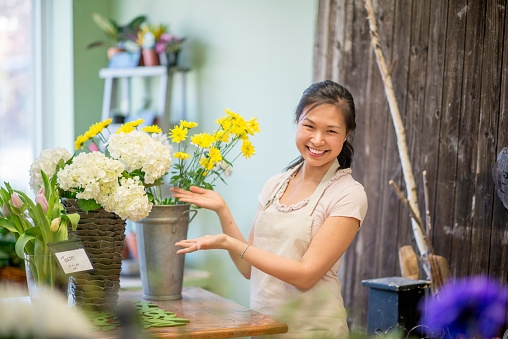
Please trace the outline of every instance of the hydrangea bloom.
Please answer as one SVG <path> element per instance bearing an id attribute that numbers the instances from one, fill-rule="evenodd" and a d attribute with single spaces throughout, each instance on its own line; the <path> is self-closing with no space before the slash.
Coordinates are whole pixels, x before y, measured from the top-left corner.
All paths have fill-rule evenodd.
<path id="1" fill-rule="evenodd" d="M 72 163 L 65 166 L 57 175 L 57 181 L 62 189 L 68 191 L 75 189 L 82 189 L 82 192 L 77 193 L 76 197 L 79 199 L 94 199 L 100 204 L 99 200 L 101 196 L 112 193 L 118 185 L 118 179 L 124 170 L 124 165 L 119 161 L 106 157 L 102 152 L 94 152 L 92 153 L 82 153 L 73 159 Z"/>
<path id="2" fill-rule="evenodd" d="M 91 153 L 82 153 L 73 159 L 72 164 L 66 165 L 57 175 L 57 180 L 63 190 L 69 191 L 76 190 L 80 191 L 75 196 L 79 199 L 93 199 L 107 211 L 114 213 L 123 219 L 128 219 L 132 221 L 136 221 L 147 216 L 151 210 L 152 205 L 149 201 L 144 188 L 138 177 L 132 178 L 126 178 L 121 175 L 125 167 L 120 161 L 106 157 L 103 153 L 97 152 Z"/>
<path id="3" fill-rule="evenodd" d="M 151 210 L 153 204 L 149 202 L 148 197 L 145 192 L 143 184 L 140 181 L 138 176 L 133 179 L 131 178 L 120 178 L 120 184 L 112 196 L 111 194 L 109 201 L 103 201 L 99 202 L 105 209 L 107 211 L 115 213 L 123 219 L 128 219 L 134 222 L 147 217 Z"/>
<path id="4" fill-rule="evenodd" d="M 436 333 L 448 330 L 451 337 L 464 336 L 468 338 L 479 336 L 487 338 L 496 336 L 506 320 L 508 304 L 508 289 L 497 282 L 484 276 L 472 277 L 474 278 L 461 279 L 447 285 L 441 289 L 438 297 L 425 299 L 420 305 L 420 310 L 423 315 L 422 322 Z"/>
<path id="5" fill-rule="evenodd" d="M 147 134 L 139 131 L 133 131 L 129 133 L 123 133 L 111 135 L 106 145 L 112 157 L 122 162 L 125 166 L 126 171 L 131 172 L 139 169 L 145 174 L 144 179 L 145 184 L 151 184 L 166 173 L 171 165 L 171 153 L 169 149 L 161 143 L 155 140 Z"/>
<path id="6" fill-rule="evenodd" d="M 61 147 L 57 147 L 53 149 L 47 149 L 43 151 L 40 155 L 32 164 L 30 170 L 30 186 L 33 192 L 37 192 L 39 188 L 44 186 L 43 179 L 42 180 L 41 169 L 49 177 L 53 176 L 55 172 L 58 162 L 63 159 L 65 163 L 71 158 L 71 154 L 65 149 Z"/>

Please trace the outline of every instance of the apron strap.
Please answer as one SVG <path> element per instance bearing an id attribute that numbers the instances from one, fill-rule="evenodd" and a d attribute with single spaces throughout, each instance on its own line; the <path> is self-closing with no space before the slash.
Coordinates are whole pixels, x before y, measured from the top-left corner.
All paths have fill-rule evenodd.
<path id="1" fill-rule="evenodd" d="M 340 166 L 337 159 L 335 160 L 325 174 L 320 183 L 311 197 L 307 205 L 301 208 L 302 214 L 311 215 L 314 209 L 322 195 L 324 191 L 327 187 L 329 182 L 334 176 L 337 170 Z"/>
<path id="2" fill-rule="evenodd" d="M 275 198 L 275 197 L 281 188 L 284 184 L 294 172 L 298 170 L 303 164 L 303 161 L 302 163 L 290 169 L 284 174 L 280 184 L 275 191 L 275 192 L 272 196 L 265 204 L 263 208 L 263 211 L 267 209 L 265 208 L 268 208 Z"/>
<path id="3" fill-rule="evenodd" d="M 332 179 L 340 165 L 336 158 L 322 179 L 320 183 L 311 197 L 307 205 L 301 209 L 302 214 L 311 215 L 321 196 L 327 186 L 329 181 Z M 293 173 L 299 169 L 303 164 L 302 163 L 287 171 L 284 175 L 280 185 L 279 185 L 270 199 L 268 200 L 263 208 L 265 211 L 270 205 L 281 188 Z"/>

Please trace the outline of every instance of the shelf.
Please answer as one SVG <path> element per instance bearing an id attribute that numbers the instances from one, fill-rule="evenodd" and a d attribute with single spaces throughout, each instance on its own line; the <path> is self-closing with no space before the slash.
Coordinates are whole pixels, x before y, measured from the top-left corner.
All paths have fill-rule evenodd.
<path id="1" fill-rule="evenodd" d="M 190 70 L 189 68 L 179 67 L 171 67 L 169 68 L 165 66 L 152 66 L 148 67 L 144 66 L 132 68 L 104 68 L 99 71 L 99 77 L 103 79 L 108 78 L 140 77 L 158 76 L 162 76 L 171 73 L 182 72 L 186 72 Z"/>
<path id="2" fill-rule="evenodd" d="M 117 82 L 119 81 L 123 84 L 121 96 L 121 106 L 127 115 L 130 111 L 130 79 L 136 77 L 159 77 L 159 100 L 157 114 L 160 120 L 159 125 L 162 130 L 166 132 L 169 128 L 170 108 L 173 78 L 175 74 L 181 73 L 183 77 L 179 77 L 179 83 L 182 93 L 185 93 L 185 81 L 184 76 L 186 72 L 190 71 L 190 68 L 180 67 L 168 67 L 164 66 L 145 66 L 130 68 L 104 68 L 99 70 L 99 77 L 105 80 L 104 93 L 102 111 L 102 121 L 110 117 L 116 93 Z M 182 106 L 179 113 L 180 119 L 183 119 L 184 104 L 182 98 Z"/>

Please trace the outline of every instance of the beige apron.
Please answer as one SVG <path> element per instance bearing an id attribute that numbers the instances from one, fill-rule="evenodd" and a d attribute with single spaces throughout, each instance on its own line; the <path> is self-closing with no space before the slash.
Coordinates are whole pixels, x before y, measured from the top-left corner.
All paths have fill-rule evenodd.
<path id="1" fill-rule="evenodd" d="M 284 338 L 302 338 L 319 337 L 340 338 L 348 336 L 347 317 L 344 307 L 339 283 L 322 278 L 314 286 L 307 290 L 302 290 L 252 267 L 251 276 L 250 307 L 254 310 L 273 317 L 288 324 L 289 332 L 280 336 Z M 272 197 L 267 203 L 259 215 L 255 225 L 253 245 L 262 249 L 293 260 L 300 260 L 305 253 L 311 241 L 311 228 L 313 220 L 311 214 L 331 179 L 334 175 L 339 166 L 337 159 L 325 175 L 307 204 L 295 214 L 284 213 L 276 211 L 265 211 L 270 204 L 281 187 L 298 167 L 288 171 Z"/>

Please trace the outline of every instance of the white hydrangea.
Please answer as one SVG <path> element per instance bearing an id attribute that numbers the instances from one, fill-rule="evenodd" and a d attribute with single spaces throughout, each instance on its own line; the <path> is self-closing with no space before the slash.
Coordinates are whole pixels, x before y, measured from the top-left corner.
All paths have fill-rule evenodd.
<path id="1" fill-rule="evenodd" d="M 152 139 L 161 143 L 169 149 L 171 153 L 173 150 L 173 146 L 169 141 L 168 135 L 167 134 L 159 133 L 152 133 L 151 135 Z"/>
<path id="2" fill-rule="evenodd" d="M 155 140 L 147 134 L 139 131 L 131 131 L 133 132 L 116 134 L 111 135 L 106 145 L 110 153 L 111 157 L 120 161 L 125 165 L 125 169 L 129 172 L 139 169 L 145 173 L 144 182 L 148 184 L 152 183 L 166 173 L 171 165 L 171 151 L 159 141 Z"/>
<path id="3" fill-rule="evenodd" d="M 73 159 L 72 163 L 64 167 L 57 175 L 57 181 L 62 189 L 68 191 L 75 189 L 83 189 L 83 191 L 76 194 L 77 199 L 94 199 L 99 203 L 100 197 L 112 193 L 118 185 L 118 179 L 124 170 L 124 165 L 119 161 L 106 157 L 102 152 L 95 152 L 91 153 L 82 153 Z"/>
<path id="4" fill-rule="evenodd" d="M 123 219 L 128 219 L 134 222 L 147 217 L 151 210 L 153 204 L 149 202 L 148 197 L 145 192 L 144 187 L 137 176 L 133 178 L 120 178 L 120 184 L 112 194 L 106 197 L 105 201 L 98 201 L 105 209 L 107 211 L 115 213 Z"/>
<path id="5" fill-rule="evenodd" d="M 36 192 L 44 185 L 41 173 L 41 169 L 49 177 L 53 176 L 55 172 L 58 163 L 62 158 L 66 163 L 71 157 L 69 151 L 61 147 L 57 147 L 53 149 L 47 149 L 43 151 L 40 155 L 32 164 L 30 168 L 30 186 L 34 193 Z"/>

